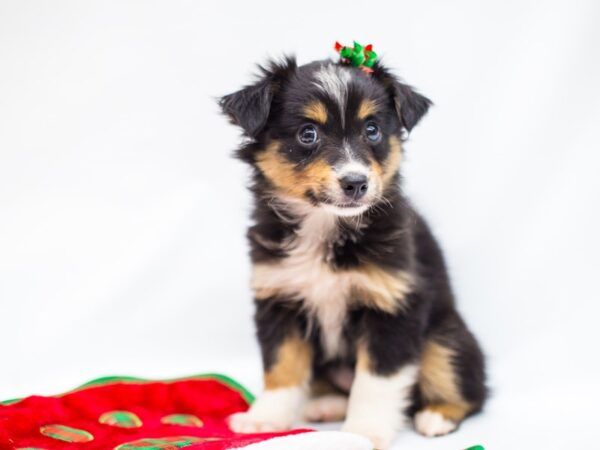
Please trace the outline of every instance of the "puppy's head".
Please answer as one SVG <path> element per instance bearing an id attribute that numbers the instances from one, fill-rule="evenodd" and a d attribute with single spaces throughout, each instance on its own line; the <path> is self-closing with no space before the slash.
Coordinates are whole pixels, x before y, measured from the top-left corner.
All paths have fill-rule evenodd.
<path id="1" fill-rule="evenodd" d="M 319 61 L 298 67 L 292 58 L 279 63 L 272 63 L 262 70 L 261 78 L 254 84 L 220 99 L 220 106 L 233 122 L 242 128 L 250 143 L 240 149 L 238 155 L 256 168 L 269 194 L 283 200 L 300 201 L 312 206 L 326 209 L 339 216 L 354 216 L 362 213 L 383 199 L 387 189 L 395 182 L 401 159 L 402 136 L 416 125 L 431 104 L 429 100 L 398 80 L 379 64 L 368 74 L 355 67 L 329 61 Z"/>

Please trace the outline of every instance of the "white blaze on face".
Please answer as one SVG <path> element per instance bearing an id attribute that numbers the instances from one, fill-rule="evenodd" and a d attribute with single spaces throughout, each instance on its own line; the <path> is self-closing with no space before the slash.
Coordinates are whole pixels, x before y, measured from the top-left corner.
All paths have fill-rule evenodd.
<path id="1" fill-rule="evenodd" d="M 345 127 L 345 119 L 348 97 L 348 90 L 351 79 L 351 73 L 348 68 L 330 63 L 331 64 L 323 64 L 314 74 L 315 79 L 314 84 L 326 95 L 338 105 L 342 129 Z M 350 144 L 345 140 L 342 148 L 343 156 L 339 163 L 334 167 L 338 180 L 340 180 L 346 175 L 353 174 L 365 175 L 371 184 L 372 180 L 370 167 L 363 162 L 357 159 Z M 364 202 L 364 204 L 356 207 L 340 207 L 334 204 L 323 204 L 324 209 L 335 215 L 345 217 L 350 217 L 359 215 L 366 211 L 369 207 L 368 202 Z M 331 195 L 335 203 L 343 204 L 347 202 L 345 195 L 340 186 L 335 186 L 330 187 L 332 190 Z"/>
<path id="2" fill-rule="evenodd" d="M 337 163 L 334 169 L 340 179 L 349 174 L 358 174 L 366 176 L 369 180 L 371 171 L 370 167 L 363 162 L 357 159 L 351 145 L 344 139 L 343 146 L 343 157 L 339 163 Z"/>
<path id="3" fill-rule="evenodd" d="M 370 173 L 370 168 L 363 163 L 355 160 L 350 160 L 339 165 L 335 168 L 335 172 L 338 174 L 338 178 L 341 179 L 345 176 L 351 174 L 358 174 L 366 176 L 368 180 Z"/>
<path id="4" fill-rule="evenodd" d="M 348 85 L 351 79 L 350 73 L 347 68 L 332 64 L 327 64 L 322 66 L 315 74 L 316 81 L 313 83 L 328 96 L 338 105 L 340 113 L 340 117 L 342 128 L 344 127 L 345 114 L 348 96 Z"/>

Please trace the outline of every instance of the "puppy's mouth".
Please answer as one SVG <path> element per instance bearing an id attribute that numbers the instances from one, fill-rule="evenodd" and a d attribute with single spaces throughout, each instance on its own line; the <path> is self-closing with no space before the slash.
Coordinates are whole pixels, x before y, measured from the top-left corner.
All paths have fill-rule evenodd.
<path id="1" fill-rule="evenodd" d="M 363 213 L 371 206 L 370 203 L 366 203 L 357 201 L 350 201 L 348 202 L 323 202 L 322 204 L 323 208 L 338 216 L 345 217 L 350 217 L 359 215 Z"/>
<path id="2" fill-rule="evenodd" d="M 339 203 L 330 203 L 330 204 L 339 208 L 345 209 L 346 208 L 355 208 L 359 207 L 368 206 L 367 205 L 361 202 L 355 201 L 349 201 L 351 202 Z"/>

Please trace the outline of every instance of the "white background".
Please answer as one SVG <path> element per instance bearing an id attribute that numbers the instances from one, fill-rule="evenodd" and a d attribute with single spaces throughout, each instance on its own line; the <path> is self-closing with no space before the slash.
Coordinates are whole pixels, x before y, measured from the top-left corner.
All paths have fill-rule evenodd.
<path id="1" fill-rule="evenodd" d="M 210 371 L 226 372 L 259 392 L 261 379 L 258 349 L 254 340 L 245 229 L 249 222 L 248 169 L 230 157 L 239 133 L 220 116 L 214 100 L 250 81 L 253 65 L 269 56 L 295 53 L 301 63 L 334 55 L 333 41 L 373 43 L 385 62 L 437 104 L 411 135 L 404 170 L 407 191 L 430 222 L 445 248 L 461 310 L 488 354 L 493 396 L 485 413 L 465 423 L 458 434 L 432 441 L 407 431 L 398 438 L 398 448 L 458 449 L 481 442 L 488 448 L 575 448 L 579 444 L 597 445 L 599 390 L 599 246 L 600 5 L 599 1 L 397 2 L 320 2 L 87 1 L 57 2 L 0 0 L 0 398 L 59 393 L 100 375 L 121 374 L 149 377 L 174 377 Z"/>

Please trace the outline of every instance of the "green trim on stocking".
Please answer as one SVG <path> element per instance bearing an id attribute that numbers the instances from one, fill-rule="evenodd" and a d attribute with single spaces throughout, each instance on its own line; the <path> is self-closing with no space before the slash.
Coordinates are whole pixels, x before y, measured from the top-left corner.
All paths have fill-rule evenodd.
<path id="1" fill-rule="evenodd" d="M 255 398 L 250 391 L 237 381 L 228 376 L 217 373 L 209 373 L 196 375 L 189 377 L 185 377 L 163 380 L 157 380 L 126 376 L 108 376 L 95 379 L 88 382 L 82 385 L 77 388 L 62 394 L 56 395 L 52 397 L 61 397 L 68 394 L 82 390 L 97 387 L 119 383 L 134 384 L 142 384 L 158 382 L 168 383 L 172 383 L 184 381 L 205 380 L 210 380 L 217 381 L 238 392 L 248 404 L 252 404 Z M 23 400 L 23 398 L 19 398 L 2 401 L 0 401 L 0 405 L 8 406 Z"/>

